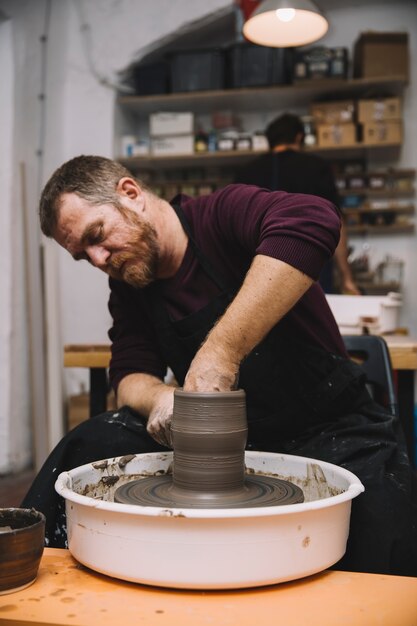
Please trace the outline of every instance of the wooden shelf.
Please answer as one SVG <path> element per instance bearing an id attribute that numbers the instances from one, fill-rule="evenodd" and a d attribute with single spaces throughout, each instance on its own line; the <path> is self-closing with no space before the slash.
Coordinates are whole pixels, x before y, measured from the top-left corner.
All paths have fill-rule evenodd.
<path id="1" fill-rule="evenodd" d="M 402 207 L 390 207 L 377 209 L 373 209 L 365 206 L 363 207 L 343 209 L 344 215 L 357 215 L 358 213 L 363 214 L 372 214 L 389 213 L 408 214 L 412 214 L 416 211 L 414 205 L 410 205 Z"/>
<path id="2" fill-rule="evenodd" d="M 338 190 L 339 195 L 344 196 L 349 196 L 353 195 L 357 196 L 361 195 L 365 195 L 369 198 L 401 198 L 413 196 L 415 193 L 415 189 L 404 190 L 376 189 L 363 188 L 361 189 L 350 189 Z"/>
<path id="3" fill-rule="evenodd" d="M 368 225 L 348 226 L 347 228 L 347 232 L 354 235 L 357 234 L 367 234 L 371 235 L 375 234 L 382 235 L 392 235 L 409 233 L 413 233 L 415 229 L 414 224 L 396 225 L 387 226 L 378 226 Z"/>
<path id="4" fill-rule="evenodd" d="M 205 167 L 216 166 L 216 167 L 240 165 L 253 159 L 264 152 L 246 151 L 234 151 L 222 152 L 213 152 L 186 154 L 181 154 L 169 156 L 144 156 L 120 158 L 117 160 L 129 169 L 157 169 L 164 168 L 168 169 L 172 168 Z"/>
<path id="5" fill-rule="evenodd" d="M 203 167 L 208 167 L 212 166 L 219 167 L 229 166 L 232 167 L 244 164 L 264 153 L 264 151 L 218 151 L 213 152 L 186 154 L 181 154 L 166 156 L 147 156 L 119 157 L 117 160 L 129 169 L 140 169 L 151 170 L 163 168 L 170 169 L 174 168 Z M 325 148 L 316 147 L 305 150 L 314 153 L 319 153 L 338 154 L 353 151 L 359 153 L 369 150 L 381 150 L 401 147 L 401 143 L 389 144 L 358 144 Z"/>
<path id="6" fill-rule="evenodd" d="M 172 111 L 191 110 L 197 113 L 208 112 L 224 108 L 232 108 L 237 111 L 255 111 L 261 109 L 279 108 L 283 109 L 290 104 L 298 103 L 302 97 L 310 99 L 319 96 L 323 99 L 328 98 L 335 99 L 335 94 L 340 95 L 347 94 L 350 98 L 368 92 L 374 95 L 377 89 L 383 90 L 391 95 L 399 95 L 408 83 L 408 79 L 404 76 L 388 76 L 383 79 L 375 78 L 308 80 L 290 85 L 284 85 L 250 88 L 230 89 L 142 96 L 137 95 L 119 96 L 117 101 L 120 105 L 134 113 L 149 113 L 157 111 Z"/>
<path id="7" fill-rule="evenodd" d="M 363 171 L 355 173 L 342 172 L 338 172 L 336 177 L 339 179 L 348 179 L 353 178 L 356 176 L 360 177 L 364 176 L 368 177 L 379 176 L 389 179 L 398 178 L 415 178 L 416 170 L 408 168 L 406 169 L 396 169 L 388 168 L 384 170 L 379 170 Z"/>
<path id="8" fill-rule="evenodd" d="M 390 292 L 401 292 L 401 285 L 398 283 L 375 283 L 371 281 L 362 281 L 355 277 L 355 282 L 359 288 L 363 289 L 366 295 L 384 295 Z"/>
<path id="9" fill-rule="evenodd" d="M 370 288 L 372 287 L 376 289 L 390 291 L 399 291 L 401 286 L 399 282 L 375 282 L 367 280 L 361 280 L 360 277 L 355 277 L 356 282 L 363 287 Z"/>

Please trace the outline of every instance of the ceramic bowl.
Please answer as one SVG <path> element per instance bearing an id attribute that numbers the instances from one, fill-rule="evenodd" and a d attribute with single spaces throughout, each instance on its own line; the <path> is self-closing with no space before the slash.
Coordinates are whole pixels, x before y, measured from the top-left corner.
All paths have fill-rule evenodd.
<path id="1" fill-rule="evenodd" d="M 25 588 L 35 581 L 44 548 L 45 526 L 45 515 L 33 509 L 13 508 L 0 508 L 0 594 L 10 593 Z"/>

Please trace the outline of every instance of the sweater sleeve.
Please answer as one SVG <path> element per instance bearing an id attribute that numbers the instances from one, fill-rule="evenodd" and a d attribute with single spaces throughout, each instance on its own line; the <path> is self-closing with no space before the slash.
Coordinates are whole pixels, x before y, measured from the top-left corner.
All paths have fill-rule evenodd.
<path id="1" fill-rule="evenodd" d="M 136 290 L 121 282 L 109 278 L 110 289 L 109 309 L 114 323 L 108 333 L 111 341 L 111 357 L 109 375 L 111 385 L 116 392 L 121 380 L 126 376 L 133 373 L 147 373 L 163 380 L 166 373 L 167 367 L 158 349 L 158 345 L 153 328 L 149 320 L 140 290 Z"/>
<path id="2" fill-rule="evenodd" d="M 230 237 L 236 236 L 247 251 L 251 254 L 260 254 L 276 258 L 291 265 L 316 280 L 323 266 L 333 254 L 338 244 L 340 233 L 340 219 L 338 211 L 334 204 L 320 197 L 306 194 L 291 194 L 280 191 L 271 191 L 248 185 L 230 185 L 219 192 L 217 206 L 223 228 Z"/>

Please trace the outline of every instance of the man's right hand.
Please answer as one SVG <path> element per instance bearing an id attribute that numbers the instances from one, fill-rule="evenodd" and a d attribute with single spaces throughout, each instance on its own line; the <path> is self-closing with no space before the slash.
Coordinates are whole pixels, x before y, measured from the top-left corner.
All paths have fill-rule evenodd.
<path id="1" fill-rule="evenodd" d="M 175 386 L 166 384 L 158 378 L 144 373 L 134 373 L 128 375 L 120 382 L 117 393 L 117 402 L 119 407 L 125 405 L 130 407 L 142 415 L 148 417 L 147 426 L 147 431 L 157 442 L 164 446 L 171 447 L 171 433 L 170 429 L 173 411 L 174 397 Z"/>
<path id="2" fill-rule="evenodd" d="M 167 447 L 172 447 L 171 426 L 173 412 L 174 398 L 174 387 L 171 387 L 164 385 L 165 389 L 160 390 L 148 418 L 147 427 L 148 433 L 159 443 Z"/>

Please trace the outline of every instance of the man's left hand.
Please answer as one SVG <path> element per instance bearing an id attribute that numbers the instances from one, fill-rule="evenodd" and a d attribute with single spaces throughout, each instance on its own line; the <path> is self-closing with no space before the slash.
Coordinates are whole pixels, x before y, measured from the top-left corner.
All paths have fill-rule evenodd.
<path id="1" fill-rule="evenodd" d="M 216 391 L 220 392 L 229 391 L 237 387 L 239 364 L 234 362 L 225 349 L 214 349 L 206 344 L 199 349 L 190 366 L 189 370 L 185 379 L 183 388 L 185 391 L 208 392 Z"/>

